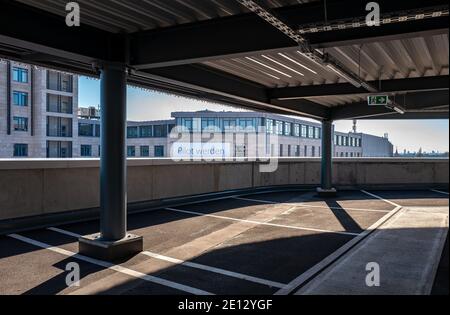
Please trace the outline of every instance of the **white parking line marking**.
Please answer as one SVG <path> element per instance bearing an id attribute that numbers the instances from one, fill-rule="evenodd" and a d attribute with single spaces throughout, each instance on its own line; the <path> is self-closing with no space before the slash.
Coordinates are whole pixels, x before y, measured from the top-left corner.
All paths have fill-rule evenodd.
<path id="1" fill-rule="evenodd" d="M 449 195 L 449 193 L 447 192 L 434 189 L 430 189 L 430 191 L 431 191 L 442 194 Z"/>
<path id="2" fill-rule="evenodd" d="M 309 269 L 305 272 L 300 275 L 283 288 L 276 292 L 275 295 L 285 295 L 289 294 L 298 288 L 306 282 L 322 271 L 330 265 L 354 246 L 364 239 L 371 233 L 379 227 L 400 210 L 403 207 L 398 206 L 380 219 L 359 235 L 348 242 L 320 262 Z"/>
<path id="3" fill-rule="evenodd" d="M 205 270 L 211 272 L 221 274 L 232 277 L 273 287 L 280 288 L 284 287 L 286 284 L 259 278 L 243 274 L 201 264 L 189 262 L 174 258 L 162 255 L 148 251 L 145 251 L 141 254 L 157 259 L 197 269 Z M 81 235 L 76 233 L 53 227 L 47 229 L 58 233 L 77 238 L 81 237 Z"/>
<path id="4" fill-rule="evenodd" d="M 167 210 L 175 212 L 190 214 L 197 216 L 202 216 L 234 221 L 249 223 L 257 225 L 262 225 L 278 227 L 291 229 L 311 231 L 317 232 L 328 233 L 348 235 L 356 236 L 360 234 L 358 233 L 347 232 L 341 231 L 334 231 L 328 230 L 318 229 L 303 227 L 290 226 L 271 223 L 254 221 L 250 220 L 240 219 L 230 217 L 214 215 L 185 210 L 176 209 L 172 208 L 164 208 Z"/>
<path id="5" fill-rule="evenodd" d="M 382 197 L 377 195 L 364 190 L 361 190 L 362 193 L 363 191 L 363 193 L 378 199 L 390 204 L 396 207 L 402 207 L 402 206 L 396 203 L 386 199 Z"/>
<path id="6" fill-rule="evenodd" d="M 185 261 L 161 255 L 147 251 L 143 251 L 142 254 L 158 259 L 185 266 L 193 268 L 207 271 L 224 275 L 256 283 L 278 288 L 283 288 L 286 284 L 281 283 L 259 278 L 243 274 L 209 266 Z"/>
<path id="7" fill-rule="evenodd" d="M 78 239 L 79 238 L 83 235 L 75 233 L 69 231 L 60 229 L 55 227 L 50 227 L 46 229 L 62 234 L 73 237 Z"/>
<path id="8" fill-rule="evenodd" d="M 200 200 L 187 202 L 178 204 L 175 206 L 181 206 L 197 204 L 205 203 L 210 202 L 219 201 L 227 199 L 231 199 L 235 197 L 244 196 L 250 194 L 247 192 L 244 193 L 236 194 L 225 196 L 212 198 L 208 199 L 204 199 Z M 250 193 L 253 195 L 272 193 L 276 193 L 281 191 L 279 190 L 269 190 L 267 191 L 260 191 Z M 285 191 L 293 192 L 292 191 L 303 193 L 310 191 L 311 190 L 305 189 L 301 189 L 289 190 L 289 189 Z M 149 211 L 148 209 L 143 209 L 141 210 L 133 211 L 133 213 L 131 214 L 145 213 Z"/>
<path id="9" fill-rule="evenodd" d="M 350 208 L 334 207 L 311 205 L 304 203 L 281 202 L 277 202 L 265 200 L 256 199 L 241 197 L 233 197 L 233 199 L 256 202 L 260 203 L 275 204 L 281 204 L 290 205 L 298 207 L 304 207 L 319 208 L 336 210 L 340 210 L 347 211 L 345 210 L 356 211 L 377 212 L 382 212 L 387 213 L 391 211 L 392 210 L 380 210 L 370 209 L 354 208 Z"/>
<path id="10" fill-rule="evenodd" d="M 11 234 L 7 236 L 15 239 L 41 248 L 45 249 L 67 256 L 71 257 L 115 271 L 121 273 L 150 282 L 168 287 L 182 291 L 192 294 L 201 295 L 212 295 L 212 293 L 188 286 L 153 276 L 142 273 L 122 266 L 113 264 L 109 262 L 104 261 L 92 258 L 82 255 L 57 247 L 38 241 L 16 234 Z"/>

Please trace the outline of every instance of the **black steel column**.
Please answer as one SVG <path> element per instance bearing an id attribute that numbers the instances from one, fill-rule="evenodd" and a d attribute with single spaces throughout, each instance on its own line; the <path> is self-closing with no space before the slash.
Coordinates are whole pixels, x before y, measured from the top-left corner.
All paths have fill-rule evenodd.
<path id="1" fill-rule="evenodd" d="M 102 240 L 113 241 L 121 239 L 126 236 L 127 195 L 126 184 L 126 75 L 127 77 L 125 65 L 109 64 L 102 65 L 100 80 L 101 80 L 101 151 L 100 176 L 100 190 L 101 220 L 100 235 Z"/>
<path id="2" fill-rule="evenodd" d="M 11 79 L 12 81 L 11 74 L 12 69 L 11 66 L 11 62 L 7 60 L 7 74 L 6 78 L 7 82 L 7 96 L 6 94 L 7 110 L 6 120 L 7 126 L 7 135 L 11 135 L 11 92 L 12 94 L 11 87 Z"/>
<path id="3" fill-rule="evenodd" d="M 111 261 L 135 255 L 143 250 L 143 238 L 140 236 L 128 234 L 126 220 L 127 216 L 126 149 L 126 92 L 127 70 L 125 65 L 113 63 L 102 64 L 100 72 L 101 86 L 101 150 L 100 173 L 100 233 L 79 237 L 79 250 L 80 254 Z"/>
<path id="4" fill-rule="evenodd" d="M 333 140 L 333 127 L 332 120 L 322 120 L 322 147 L 321 170 L 321 186 L 318 192 L 325 195 L 331 195 L 336 193 L 336 190 L 332 186 L 332 162 Z"/>

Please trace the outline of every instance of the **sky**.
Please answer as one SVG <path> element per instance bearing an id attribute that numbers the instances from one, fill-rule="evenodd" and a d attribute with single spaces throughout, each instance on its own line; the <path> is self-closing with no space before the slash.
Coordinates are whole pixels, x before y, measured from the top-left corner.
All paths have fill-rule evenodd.
<path id="1" fill-rule="evenodd" d="M 360 120 L 356 123 L 358 132 L 368 133 L 373 135 L 382 136 L 387 133 L 391 142 L 401 153 L 405 150 L 413 152 L 421 149 L 428 152 L 434 151 L 449 152 L 449 120 Z M 128 120 L 140 121 L 151 120 L 162 120 L 171 118 L 170 113 L 176 111 L 195 111 L 207 109 L 213 111 L 245 111 L 245 109 L 241 109 L 198 100 L 194 100 L 178 96 L 129 87 L 127 93 L 127 116 Z M 99 80 L 83 77 L 79 77 L 79 107 L 99 106 L 100 102 L 99 85 Z M 335 121 L 335 127 L 337 131 L 347 132 L 352 130 L 353 121 Z"/>

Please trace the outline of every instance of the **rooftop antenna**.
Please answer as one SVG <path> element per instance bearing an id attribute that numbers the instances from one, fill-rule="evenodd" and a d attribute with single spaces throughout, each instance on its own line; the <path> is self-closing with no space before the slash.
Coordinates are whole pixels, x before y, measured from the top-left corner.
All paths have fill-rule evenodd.
<path id="1" fill-rule="evenodd" d="M 355 118 L 353 121 L 353 133 L 357 133 L 357 121 Z"/>

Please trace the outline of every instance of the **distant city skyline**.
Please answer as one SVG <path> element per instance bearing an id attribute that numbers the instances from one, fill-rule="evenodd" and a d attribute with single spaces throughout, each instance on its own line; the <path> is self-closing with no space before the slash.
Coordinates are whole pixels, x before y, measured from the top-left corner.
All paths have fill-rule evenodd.
<path id="1" fill-rule="evenodd" d="M 413 152 L 422 148 L 423 151 L 430 151 L 449 152 L 449 121 L 444 119 L 441 120 L 358 120 L 357 124 L 358 132 L 362 132 L 382 136 L 387 133 L 391 142 L 401 153 L 405 150 Z M 178 111 L 196 111 L 200 110 L 223 111 L 247 111 L 249 110 L 224 105 L 157 92 L 154 92 L 132 87 L 128 87 L 128 98 L 127 119 L 139 121 L 148 120 L 159 120 L 171 118 L 171 112 Z M 79 107 L 99 106 L 100 102 L 100 96 L 99 91 L 100 85 L 98 80 L 93 79 L 81 76 L 79 79 Z M 337 121 L 334 123 L 337 131 L 347 132 L 352 130 L 353 123 L 350 119 L 345 121 Z"/>

